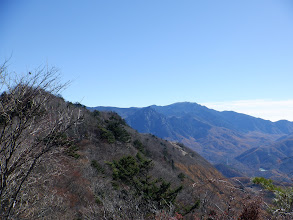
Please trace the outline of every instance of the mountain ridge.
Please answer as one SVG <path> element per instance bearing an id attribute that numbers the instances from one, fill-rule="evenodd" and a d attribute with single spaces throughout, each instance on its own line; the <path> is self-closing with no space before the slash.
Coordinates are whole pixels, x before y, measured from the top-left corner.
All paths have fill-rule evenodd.
<path id="1" fill-rule="evenodd" d="M 293 122 L 284 119 L 273 122 L 269 120 L 257 117 L 242 113 L 239 113 L 235 111 L 226 110 L 222 111 L 218 111 L 199 104 L 194 102 L 178 102 L 164 106 L 156 105 L 152 105 L 144 107 L 133 107 L 125 108 L 109 106 L 86 107 L 90 110 L 96 110 L 113 111 L 118 113 L 121 117 L 125 118 L 137 111 L 146 108 L 153 108 L 158 112 L 164 115 L 169 116 L 182 116 L 188 113 L 196 113 L 196 116 L 200 116 L 198 114 L 202 114 L 203 110 L 205 114 L 213 114 L 219 116 L 223 119 L 229 120 L 232 116 L 237 117 L 243 119 L 252 119 L 258 121 L 265 122 L 269 125 L 276 125 L 282 129 L 287 126 L 291 127 L 290 132 L 293 132 Z M 188 112 L 186 110 L 188 106 Z M 285 131 L 288 132 L 290 131 Z"/>

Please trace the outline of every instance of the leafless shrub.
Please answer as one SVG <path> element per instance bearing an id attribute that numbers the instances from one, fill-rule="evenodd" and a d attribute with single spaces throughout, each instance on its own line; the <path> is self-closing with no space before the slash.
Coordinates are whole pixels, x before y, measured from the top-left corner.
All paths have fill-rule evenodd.
<path id="1" fill-rule="evenodd" d="M 241 220 L 255 220 L 260 219 L 261 208 L 260 206 L 262 203 L 261 199 L 258 196 L 257 198 L 244 204 L 243 206 L 243 210 L 238 219 Z"/>
<path id="2" fill-rule="evenodd" d="M 194 219 L 203 219 L 232 220 L 236 219 L 243 220 L 256 220 L 265 219 L 265 216 L 268 216 L 268 213 L 266 213 L 263 201 L 261 197 L 252 195 L 251 191 L 249 191 L 243 186 L 239 187 L 234 185 L 227 180 L 223 179 L 208 179 L 199 184 L 194 183 L 193 186 L 200 199 L 201 203 L 200 212 L 194 214 Z M 210 185 L 215 183 L 222 186 L 222 189 L 226 189 L 225 194 L 228 198 L 224 199 L 220 202 L 215 200 L 215 196 L 218 192 L 209 188 L 209 184 Z"/>
<path id="3" fill-rule="evenodd" d="M 54 94 L 56 94 L 67 85 L 59 84 L 58 71 L 54 68 L 39 68 L 33 73 L 30 72 L 22 76 L 11 73 L 8 74 L 4 64 L 0 69 L 1 83 L 0 87 L 7 89 L 0 95 L 0 200 L 1 204 L 0 209 L 0 216 L 3 218 L 8 218 L 17 212 L 14 208 L 19 206 L 19 202 L 23 200 L 20 195 L 25 196 L 25 192 L 22 192 L 22 187 L 43 155 L 48 153 L 53 149 L 66 145 L 68 141 L 64 132 L 74 123 L 73 110 L 66 107 L 60 103 Z"/>

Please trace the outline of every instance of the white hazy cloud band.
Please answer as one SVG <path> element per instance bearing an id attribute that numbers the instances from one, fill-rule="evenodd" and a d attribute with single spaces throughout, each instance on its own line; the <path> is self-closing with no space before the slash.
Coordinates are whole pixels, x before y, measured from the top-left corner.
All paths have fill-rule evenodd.
<path id="1" fill-rule="evenodd" d="M 242 113 L 256 117 L 265 119 L 273 121 L 284 120 L 282 119 L 293 121 L 293 100 L 272 101 L 270 100 L 238 100 L 240 101 L 222 102 L 208 103 L 204 103 L 201 105 L 220 111 L 234 111 L 240 113 Z"/>

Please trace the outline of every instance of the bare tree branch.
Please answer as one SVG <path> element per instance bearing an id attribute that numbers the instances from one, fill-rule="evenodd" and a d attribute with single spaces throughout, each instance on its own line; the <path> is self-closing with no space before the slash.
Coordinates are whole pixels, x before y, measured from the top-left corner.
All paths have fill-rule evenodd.
<path id="1" fill-rule="evenodd" d="M 67 84 L 60 84 L 58 70 L 55 68 L 42 67 L 33 72 L 30 72 L 22 76 L 7 73 L 6 62 L 0 68 L 0 88 L 7 88 L 7 90 L 0 95 L 0 200 L 1 204 L 0 209 L 0 216 L 3 218 L 9 218 L 17 202 L 24 183 L 36 165 L 43 156 L 55 148 L 61 147 L 67 144 L 66 130 L 76 122 L 73 116 L 74 111 L 58 98 L 54 95 L 58 94 Z"/>

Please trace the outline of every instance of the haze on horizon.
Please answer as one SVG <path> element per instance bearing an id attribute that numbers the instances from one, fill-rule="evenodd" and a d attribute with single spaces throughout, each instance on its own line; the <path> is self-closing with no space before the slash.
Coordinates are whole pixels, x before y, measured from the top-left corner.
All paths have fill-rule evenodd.
<path id="1" fill-rule="evenodd" d="M 293 67 L 293 12 L 293 3 L 289 0 L 278 1 L 268 0 L 255 1 L 251 0 L 243 1 L 225 0 L 221 1 L 165 0 L 137 1 L 133 0 L 121 1 L 68 0 L 60 1 L 55 0 L 47 1 L 29 0 L 25 1 L 0 1 L 0 62 L 10 57 L 9 70 L 21 73 L 31 71 L 41 65 L 47 65 L 59 67 L 65 81 L 74 81 L 62 94 L 65 99 L 74 102 L 80 102 L 87 106 L 115 106 L 120 107 L 162 105 L 186 101 L 198 103 L 217 110 L 231 110 L 274 121 L 282 119 L 293 121 L 293 99 L 292 95 Z"/>

